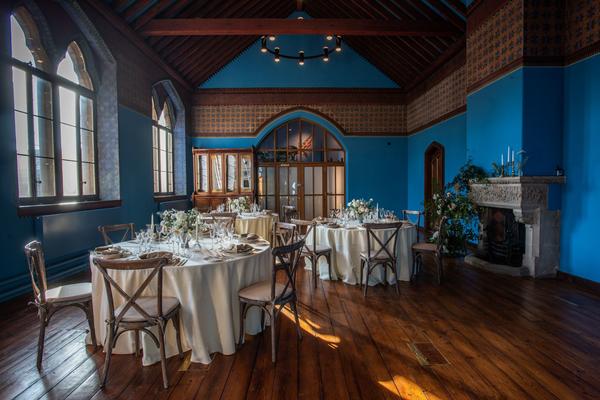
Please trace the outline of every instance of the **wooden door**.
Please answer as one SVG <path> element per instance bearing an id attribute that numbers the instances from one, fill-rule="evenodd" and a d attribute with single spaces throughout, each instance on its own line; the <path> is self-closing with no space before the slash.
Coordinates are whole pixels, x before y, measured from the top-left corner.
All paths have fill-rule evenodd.
<path id="1" fill-rule="evenodd" d="M 431 201 L 433 194 L 442 192 L 445 184 L 444 179 L 444 147 L 440 144 L 436 142 L 432 142 L 428 147 L 425 153 L 424 179 L 425 181 L 424 198 L 425 202 Z M 426 216 L 425 225 L 427 229 L 430 229 L 434 221 L 430 221 Z"/>

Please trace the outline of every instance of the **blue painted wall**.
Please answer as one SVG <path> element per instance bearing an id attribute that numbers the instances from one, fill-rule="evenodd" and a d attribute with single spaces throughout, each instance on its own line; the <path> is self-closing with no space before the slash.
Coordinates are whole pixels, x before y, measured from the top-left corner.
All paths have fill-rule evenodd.
<path id="1" fill-rule="evenodd" d="M 266 134 L 279 125 L 291 119 L 298 118 L 305 118 L 323 126 L 335 135 L 346 150 L 346 201 L 356 198 L 372 198 L 379 203 L 380 207 L 399 211 L 406 207 L 406 195 L 407 191 L 406 180 L 406 137 L 400 137 L 368 136 L 370 137 L 345 136 L 330 122 L 320 116 L 304 110 L 298 110 L 284 115 L 265 126 L 256 138 L 193 138 L 192 145 L 199 148 L 239 148 L 256 146 Z"/>
<path id="2" fill-rule="evenodd" d="M 600 109 L 600 54 L 565 68 L 564 73 L 564 119 L 563 162 L 568 182 L 563 189 L 562 204 L 561 235 L 561 270 L 574 275 L 600 282 L 600 264 L 595 256 L 598 244 L 598 227 L 600 223 L 598 208 L 600 201 Z"/>
<path id="3" fill-rule="evenodd" d="M 261 44 L 260 39 L 256 42 L 207 81 L 199 87 L 204 88 L 236 88 L 271 87 L 326 87 L 397 88 L 397 84 L 371 64 L 344 42 L 342 44 L 342 51 L 338 53 L 333 52 L 335 41 L 327 41 L 323 36 L 311 35 L 285 35 L 277 37 L 275 41 L 267 43 L 269 48 L 280 47 L 282 54 L 297 55 L 298 51 L 303 50 L 306 55 L 321 54 L 323 46 L 327 46 L 334 54 L 330 54 L 330 62 L 325 62 L 320 59 L 306 60 L 305 65 L 301 67 L 296 60 L 283 59 L 278 63 L 274 62 L 274 55 L 260 52 Z M 306 18 L 310 18 L 306 13 L 295 13 L 289 18 L 294 18 L 298 15 L 302 15 Z"/>
<path id="4" fill-rule="evenodd" d="M 467 114 L 463 113 L 410 136 L 407 139 L 407 164 L 406 168 L 407 178 L 406 182 L 407 186 L 407 208 L 415 210 L 424 210 L 424 155 L 427 148 L 434 141 L 439 143 L 444 146 L 445 152 L 445 174 L 444 178 L 446 184 L 453 179 L 462 165 L 466 162 L 466 134 Z"/>
<path id="5" fill-rule="evenodd" d="M 505 162 L 508 145 L 516 151 L 522 148 L 523 110 L 523 82 L 524 76 L 523 69 L 519 69 L 467 96 L 467 137 L 466 141 L 467 157 L 471 158 L 474 164 L 482 167 L 490 171 L 492 162 L 500 163 L 500 154 L 504 153 Z"/>

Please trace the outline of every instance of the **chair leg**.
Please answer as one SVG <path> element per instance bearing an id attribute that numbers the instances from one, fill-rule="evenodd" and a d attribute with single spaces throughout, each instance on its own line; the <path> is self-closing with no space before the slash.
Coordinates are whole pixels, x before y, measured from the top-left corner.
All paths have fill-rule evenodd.
<path id="1" fill-rule="evenodd" d="M 361 288 L 362 290 L 363 280 L 363 273 L 365 262 L 362 258 L 360 264 L 360 271 L 359 284 L 359 288 Z"/>
<path id="2" fill-rule="evenodd" d="M 294 302 L 290 303 L 291 308 L 294 314 L 296 324 L 296 328 L 299 339 L 302 339 L 302 335 L 301 330 L 298 313 L 297 308 L 296 301 L 292 301 Z"/>
<path id="3" fill-rule="evenodd" d="M 329 253 L 325 255 L 328 266 L 328 268 L 329 280 L 332 281 L 333 279 L 332 275 L 331 260 L 331 254 Z"/>
<path id="4" fill-rule="evenodd" d="M 312 256 L 310 257 L 312 266 L 312 272 L 314 288 L 316 289 L 317 287 L 317 280 L 318 272 L 317 274 L 318 266 L 318 259 Z"/>
<path id="5" fill-rule="evenodd" d="M 85 307 L 86 311 L 86 315 L 87 317 L 90 330 L 91 340 L 95 350 L 97 349 L 97 340 L 95 330 L 94 320 L 93 315 L 92 303 L 90 300 L 86 305 Z"/>
<path id="6" fill-rule="evenodd" d="M 271 335 L 272 359 L 272 363 L 276 363 L 276 325 L 275 306 L 272 306 L 270 311 L 271 315 Z"/>
<path id="7" fill-rule="evenodd" d="M 134 340 L 135 356 L 138 357 L 139 357 L 141 353 L 140 350 L 140 331 L 138 330 L 134 330 Z"/>
<path id="8" fill-rule="evenodd" d="M 176 339 L 178 350 L 180 360 L 181 359 L 183 359 L 183 354 L 181 340 L 180 318 L 180 310 L 176 312 L 173 318 L 173 323 L 176 333 Z"/>
<path id="9" fill-rule="evenodd" d="M 36 364 L 38 370 L 41 370 L 42 360 L 44 348 L 45 336 L 45 332 L 48 321 L 47 320 L 47 311 L 43 308 L 38 308 L 38 314 L 40 321 L 40 329 L 38 341 L 37 363 Z"/>
<path id="10" fill-rule="evenodd" d="M 240 329 L 238 343 L 238 348 L 239 346 L 240 348 L 244 341 L 245 327 L 245 315 L 246 303 L 240 302 Z M 263 319 L 264 321 L 264 310 L 263 312 Z M 263 323 L 264 322 L 262 320 L 261 323 L 261 327 Z"/>
<path id="11" fill-rule="evenodd" d="M 165 328 L 163 324 L 159 323 L 158 325 L 159 333 L 159 344 L 160 350 L 161 366 L 164 390 L 168 388 L 168 382 L 166 366 L 165 344 L 164 341 L 165 332 Z"/>
<path id="12" fill-rule="evenodd" d="M 366 277 L 364 285 L 364 297 L 368 296 L 367 295 L 368 285 L 371 266 L 369 262 L 366 262 Z M 361 280 L 362 282 L 362 279 Z"/>
<path id="13" fill-rule="evenodd" d="M 106 385 L 113 348 L 113 342 L 115 334 L 114 330 L 114 326 L 112 324 L 108 326 L 108 336 L 105 342 L 105 349 L 106 353 L 102 381 L 100 387 L 104 387 Z"/>
<path id="14" fill-rule="evenodd" d="M 400 294 L 399 285 L 399 276 L 396 275 L 395 278 L 395 289 L 396 293 L 399 297 Z M 393 271 L 397 271 L 397 265 L 395 261 L 392 262 L 392 267 Z"/>

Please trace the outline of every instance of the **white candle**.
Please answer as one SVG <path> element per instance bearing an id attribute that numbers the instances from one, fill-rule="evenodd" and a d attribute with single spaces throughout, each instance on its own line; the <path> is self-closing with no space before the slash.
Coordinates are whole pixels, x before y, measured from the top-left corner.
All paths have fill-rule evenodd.
<path id="1" fill-rule="evenodd" d="M 507 162 L 509 165 L 511 161 L 510 156 L 511 152 L 510 151 L 510 146 L 508 146 L 507 157 Z"/>
<path id="2" fill-rule="evenodd" d="M 154 230 L 154 216 L 152 212 L 151 217 L 151 231 L 153 234 Z"/>
<path id="3" fill-rule="evenodd" d="M 504 166 L 504 161 L 503 154 L 501 154 L 501 166 Z"/>
<path id="4" fill-rule="evenodd" d="M 196 242 L 198 241 L 199 229 L 199 222 L 200 216 L 197 216 L 195 226 L 195 236 Z"/>
<path id="5" fill-rule="evenodd" d="M 515 158 L 514 149 L 512 152 L 511 158 L 513 163 L 515 162 Z"/>

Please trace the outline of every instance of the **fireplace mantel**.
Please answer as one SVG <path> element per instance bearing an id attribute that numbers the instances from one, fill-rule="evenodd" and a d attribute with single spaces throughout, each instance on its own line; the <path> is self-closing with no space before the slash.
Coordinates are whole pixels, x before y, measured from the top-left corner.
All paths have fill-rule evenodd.
<path id="1" fill-rule="evenodd" d="M 479 206 L 512 209 L 518 219 L 522 222 L 530 222 L 531 212 L 537 209 L 545 210 L 548 209 L 548 199 L 549 185 L 554 184 L 564 184 L 566 180 L 564 176 L 559 177 L 555 176 L 521 176 L 519 177 L 502 177 L 488 178 L 486 183 L 472 183 L 471 186 L 470 196 L 472 201 Z"/>
<path id="2" fill-rule="evenodd" d="M 473 265 L 496 272 L 514 275 L 527 275 L 535 277 L 554 276 L 558 268 L 560 256 L 560 210 L 548 210 L 548 197 L 550 185 L 564 184 L 567 179 L 563 176 L 524 176 L 520 177 L 504 177 L 488 178 L 485 183 L 470 183 L 470 199 L 480 207 L 509 209 L 513 211 L 516 220 L 524 224 L 526 237 L 525 252 L 522 268 L 517 268 L 489 263 L 476 255 L 469 256 L 464 260 Z M 480 229 L 479 251 L 483 250 L 485 226 L 480 222 Z"/>

